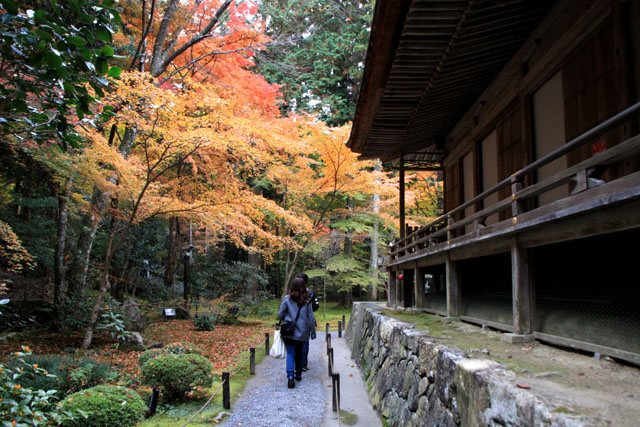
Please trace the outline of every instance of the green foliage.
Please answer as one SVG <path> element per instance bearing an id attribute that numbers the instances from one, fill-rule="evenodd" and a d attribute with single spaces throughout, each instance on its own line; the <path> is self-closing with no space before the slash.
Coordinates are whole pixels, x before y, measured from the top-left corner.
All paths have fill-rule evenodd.
<path id="1" fill-rule="evenodd" d="M 211 313 L 204 313 L 197 316 L 193 321 L 194 325 L 198 330 L 203 331 L 212 331 L 215 329 L 215 325 L 219 322 L 220 319 L 218 315 Z"/>
<path id="2" fill-rule="evenodd" d="M 65 421 L 60 425 L 71 427 L 79 426 L 120 427 L 133 426 L 142 421 L 146 407 L 144 402 L 136 392 L 124 387 L 103 385 L 95 387 L 72 394 L 62 402 L 61 409 L 77 416 L 72 420 Z"/>
<path id="3" fill-rule="evenodd" d="M 66 334 L 70 334 L 84 329 L 88 323 L 93 303 L 93 300 L 89 298 L 82 298 L 75 296 L 58 308 L 57 313 L 56 320 L 59 327 L 60 331 Z"/>
<path id="4" fill-rule="evenodd" d="M 146 362 L 141 369 L 146 383 L 151 384 L 160 384 L 164 389 L 167 395 L 170 400 L 180 397 L 199 386 L 210 386 L 212 383 L 212 374 L 213 364 L 206 358 L 196 354 L 166 354 L 154 358 Z"/>
<path id="5" fill-rule="evenodd" d="M 24 369 L 24 374 L 21 378 L 21 384 L 25 387 L 46 390 L 55 390 L 58 397 L 106 382 L 116 380 L 117 372 L 105 365 L 95 360 L 87 359 L 73 360 L 54 355 L 30 355 L 23 358 L 28 366 L 36 366 L 50 375 L 39 375 L 32 369 Z M 9 366 L 13 368 L 19 368 L 24 365 L 20 359 L 14 359 Z"/>
<path id="6" fill-rule="evenodd" d="M 145 351 L 139 355 L 138 360 L 138 365 L 141 367 L 147 362 L 152 359 L 161 355 L 162 355 L 167 353 L 163 350 L 165 349 L 158 348 L 154 348 L 156 349 L 150 349 Z"/>
<path id="7" fill-rule="evenodd" d="M 78 362 L 78 366 L 69 370 L 68 383 L 68 389 L 71 391 L 77 391 L 104 383 L 114 381 L 118 378 L 118 373 L 107 366 L 96 361 L 84 359 Z"/>
<path id="8" fill-rule="evenodd" d="M 328 285 L 336 287 L 339 292 L 347 291 L 356 286 L 366 288 L 373 284 L 380 285 L 383 281 L 381 278 L 370 274 L 368 264 L 354 257 L 350 254 L 340 254 L 329 258 L 324 268 L 308 270 L 307 273 L 310 278 L 320 277 L 324 277 Z"/>
<path id="9" fill-rule="evenodd" d="M 40 366 L 29 363 L 24 359 L 31 355 L 28 347 L 23 347 L 23 351 L 14 353 L 15 357 L 13 366 L 6 366 L 0 362 L 0 417 L 3 426 L 23 425 L 42 426 L 57 423 L 63 419 L 64 414 L 56 409 L 54 403 L 58 400 L 55 389 L 41 388 L 33 388 L 28 385 L 27 378 L 38 378 L 38 383 L 44 379 L 55 379 L 55 377 Z"/>
<path id="10" fill-rule="evenodd" d="M 111 337 L 120 341 L 125 341 L 127 337 L 131 335 L 131 332 L 127 331 L 123 316 L 121 313 L 112 311 L 113 306 L 112 304 L 108 304 L 109 311 L 101 315 L 100 324 L 95 328 L 98 330 L 106 330 L 110 332 Z"/>
<path id="11" fill-rule="evenodd" d="M 141 367 L 150 360 L 156 357 L 167 354 L 192 354 L 201 355 L 203 350 L 194 344 L 187 342 L 173 342 L 162 348 L 156 349 L 151 349 L 144 352 L 139 356 L 138 361 L 139 366 Z"/>
<path id="12" fill-rule="evenodd" d="M 210 310 L 222 316 L 238 316 L 245 315 L 267 297 L 266 289 L 268 282 L 268 276 L 257 267 L 247 263 L 239 261 L 226 262 L 222 261 L 208 262 L 204 259 L 199 258 L 195 263 L 192 275 L 194 286 L 194 292 L 199 291 L 201 296 L 212 299 L 224 298 L 229 305 L 227 313 L 218 313 L 214 310 Z"/>
<path id="13" fill-rule="evenodd" d="M 17 306 L 16 300 L 11 301 L 10 299 L 0 299 L 0 330 L 7 330 L 14 327 L 24 327 L 37 321 L 34 317 L 27 313 L 23 314 Z"/>
<path id="14" fill-rule="evenodd" d="M 317 113 L 321 119 L 332 126 L 340 125 L 352 120 L 355 108 L 368 40 L 373 2 L 365 0 L 345 2 L 329 2 L 322 0 L 267 0 L 261 3 L 260 12 L 269 17 L 266 34 L 274 40 L 265 51 L 258 53 L 256 71 L 266 76 L 269 82 L 284 85 L 281 89 L 284 98 L 283 109 L 304 112 Z"/>
<path id="15" fill-rule="evenodd" d="M 112 77 L 116 77 L 120 71 L 117 67 L 109 68 L 108 61 L 115 53 L 109 45 L 112 41 L 111 33 L 120 19 L 117 9 L 113 5 L 113 0 L 69 1 L 59 5 L 56 0 L 49 2 L 16 2 L 12 0 L 1 0 L 3 12 L 0 16 L 0 50 L 3 64 L 0 70 L 0 80 L 4 81 L 0 88 L 0 123 L 3 135 L 11 135 L 18 140 L 34 140 L 40 143 L 55 140 L 64 147 L 68 145 L 80 146 L 80 138 L 68 118 L 75 114 L 81 122 L 87 116 L 93 115 L 90 108 L 95 99 L 88 89 L 87 84 L 101 97 Z M 104 107 L 105 118 L 111 115 L 112 107 Z M 92 120 L 86 119 L 85 124 L 92 124 Z"/>
<path id="16" fill-rule="evenodd" d="M 167 345 L 163 348 L 167 353 L 172 354 L 194 354 L 201 355 L 203 352 L 201 348 L 192 343 L 188 342 L 174 342 Z"/>

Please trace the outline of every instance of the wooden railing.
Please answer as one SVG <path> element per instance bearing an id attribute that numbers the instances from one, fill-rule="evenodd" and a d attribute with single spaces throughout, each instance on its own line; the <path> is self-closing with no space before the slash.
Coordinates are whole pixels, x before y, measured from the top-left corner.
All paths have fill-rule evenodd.
<path id="1" fill-rule="evenodd" d="M 472 224 L 473 231 L 484 225 L 488 217 L 511 208 L 511 223 L 516 226 L 518 216 L 526 211 L 526 204 L 528 200 L 571 181 L 577 182 L 572 194 L 592 188 L 588 175 L 588 170 L 596 166 L 611 165 L 640 152 L 640 135 L 636 135 L 625 141 L 595 155 L 554 175 L 536 183 L 525 186 L 525 177 L 555 160 L 612 130 L 640 114 L 640 101 L 628 108 L 555 150 L 514 173 L 502 181 L 395 243 L 391 249 L 391 262 L 409 254 L 446 242 L 450 242 L 453 238 L 473 234 L 464 232 L 466 226 Z M 465 210 L 482 202 L 488 197 L 505 188 L 510 188 L 510 196 L 501 200 L 459 220 L 454 219 L 457 214 L 464 214 Z M 463 230 L 460 236 L 456 236 L 456 231 Z"/>

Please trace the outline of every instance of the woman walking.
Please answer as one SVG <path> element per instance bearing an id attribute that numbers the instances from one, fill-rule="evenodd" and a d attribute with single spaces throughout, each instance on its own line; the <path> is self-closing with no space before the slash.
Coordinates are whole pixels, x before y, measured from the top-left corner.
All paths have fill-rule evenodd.
<path id="1" fill-rule="evenodd" d="M 300 381 L 303 365 L 303 345 L 305 341 L 316 338 L 315 324 L 315 320 L 310 302 L 310 295 L 302 278 L 295 278 L 290 289 L 290 293 L 283 298 L 278 314 L 279 319 L 285 323 L 289 322 L 293 322 L 293 333 L 283 338 L 287 353 L 286 364 L 286 369 L 289 388 L 295 388 L 294 375 L 296 380 Z"/>

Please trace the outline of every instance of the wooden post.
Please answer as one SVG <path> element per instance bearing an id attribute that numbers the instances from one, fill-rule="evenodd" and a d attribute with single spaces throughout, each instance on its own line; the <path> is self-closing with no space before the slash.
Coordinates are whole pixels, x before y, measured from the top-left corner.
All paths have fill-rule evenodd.
<path id="1" fill-rule="evenodd" d="M 268 355 L 269 355 L 270 349 L 270 336 L 268 332 L 266 333 L 265 334 L 265 356 Z"/>
<path id="2" fill-rule="evenodd" d="M 330 376 L 331 378 L 333 371 L 333 348 L 331 348 L 327 351 L 329 351 L 328 358 L 328 376 Z"/>
<path id="3" fill-rule="evenodd" d="M 223 372 L 222 374 L 223 390 L 223 408 L 226 409 L 231 409 L 230 400 L 230 386 L 229 381 L 230 377 L 229 372 Z"/>
<path id="4" fill-rule="evenodd" d="M 331 333 L 327 334 L 327 355 L 329 355 L 329 351 L 331 348 Z"/>
<path id="5" fill-rule="evenodd" d="M 523 201 L 517 199 L 517 193 L 523 189 L 523 182 L 519 179 L 512 175 L 511 180 L 511 196 L 512 200 L 511 204 L 512 216 L 512 225 L 517 225 L 517 216 L 525 212 L 526 207 Z"/>
<path id="6" fill-rule="evenodd" d="M 447 244 L 450 244 L 450 241 L 453 239 L 454 235 L 453 229 L 451 228 L 454 222 L 453 216 L 452 218 L 450 214 L 447 217 L 447 227 L 446 225 L 447 233 Z"/>
<path id="7" fill-rule="evenodd" d="M 342 324 L 346 331 L 346 326 L 347 326 L 346 322 L 346 318 L 345 315 L 342 315 Z"/>
<path id="8" fill-rule="evenodd" d="M 396 279 L 396 272 L 390 269 L 389 274 L 389 279 L 388 296 L 387 294 L 388 299 L 388 303 L 389 307 L 395 307 L 397 302 L 396 295 L 396 288 L 397 284 Z"/>
<path id="9" fill-rule="evenodd" d="M 337 412 L 339 408 L 340 398 L 340 375 L 339 373 L 335 373 L 333 374 L 332 375 L 332 383 L 333 391 L 332 408 L 333 412 Z"/>
<path id="10" fill-rule="evenodd" d="M 255 348 L 250 348 L 250 373 L 251 375 L 255 375 Z"/>
<path id="11" fill-rule="evenodd" d="M 151 417 L 155 415 L 157 407 L 157 404 L 159 396 L 159 391 L 156 386 L 153 386 L 152 395 L 151 393 L 149 404 L 149 416 Z"/>
<path id="12" fill-rule="evenodd" d="M 330 336 L 329 331 L 330 324 L 328 323 L 326 323 L 326 340 L 330 339 L 328 337 Z"/>
<path id="13" fill-rule="evenodd" d="M 414 269 L 414 276 L 415 290 L 414 290 L 416 298 L 416 307 L 422 309 L 420 308 L 424 308 L 425 291 L 424 288 L 425 283 L 424 282 L 424 275 L 419 267 L 416 265 Z"/>
<path id="14" fill-rule="evenodd" d="M 342 322 L 340 321 L 338 321 L 338 338 L 341 338 L 342 336 Z"/>
<path id="15" fill-rule="evenodd" d="M 459 282 L 458 263 L 451 260 L 448 253 L 445 266 L 446 268 L 447 304 L 447 317 L 457 318 L 460 314 L 461 291 L 461 287 Z"/>
<path id="16" fill-rule="evenodd" d="M 512 293 L 513 315 L 513 322 L 514 334 L 519 335 L 528 335 L 532 334 L 533 328 L 533 294 L 531 284 L 530 286 L 528 249 L 522 248 L 515 237 L 512 242 L 511 251 L 512 275 Z"/>

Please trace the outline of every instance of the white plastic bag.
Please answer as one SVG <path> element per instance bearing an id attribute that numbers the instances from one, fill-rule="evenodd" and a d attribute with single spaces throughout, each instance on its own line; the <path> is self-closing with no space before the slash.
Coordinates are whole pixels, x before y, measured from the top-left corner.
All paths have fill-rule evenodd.
<path id="1" fill-rule="evenodd" d="M 274 335 L 274 339 L 273 344 L 270 350 L 270 356 L 277 358 L 286 358 L 286 352 L 285 345 L 283 341 L 280 336 L 280 331 L 275 329 Z"/>

